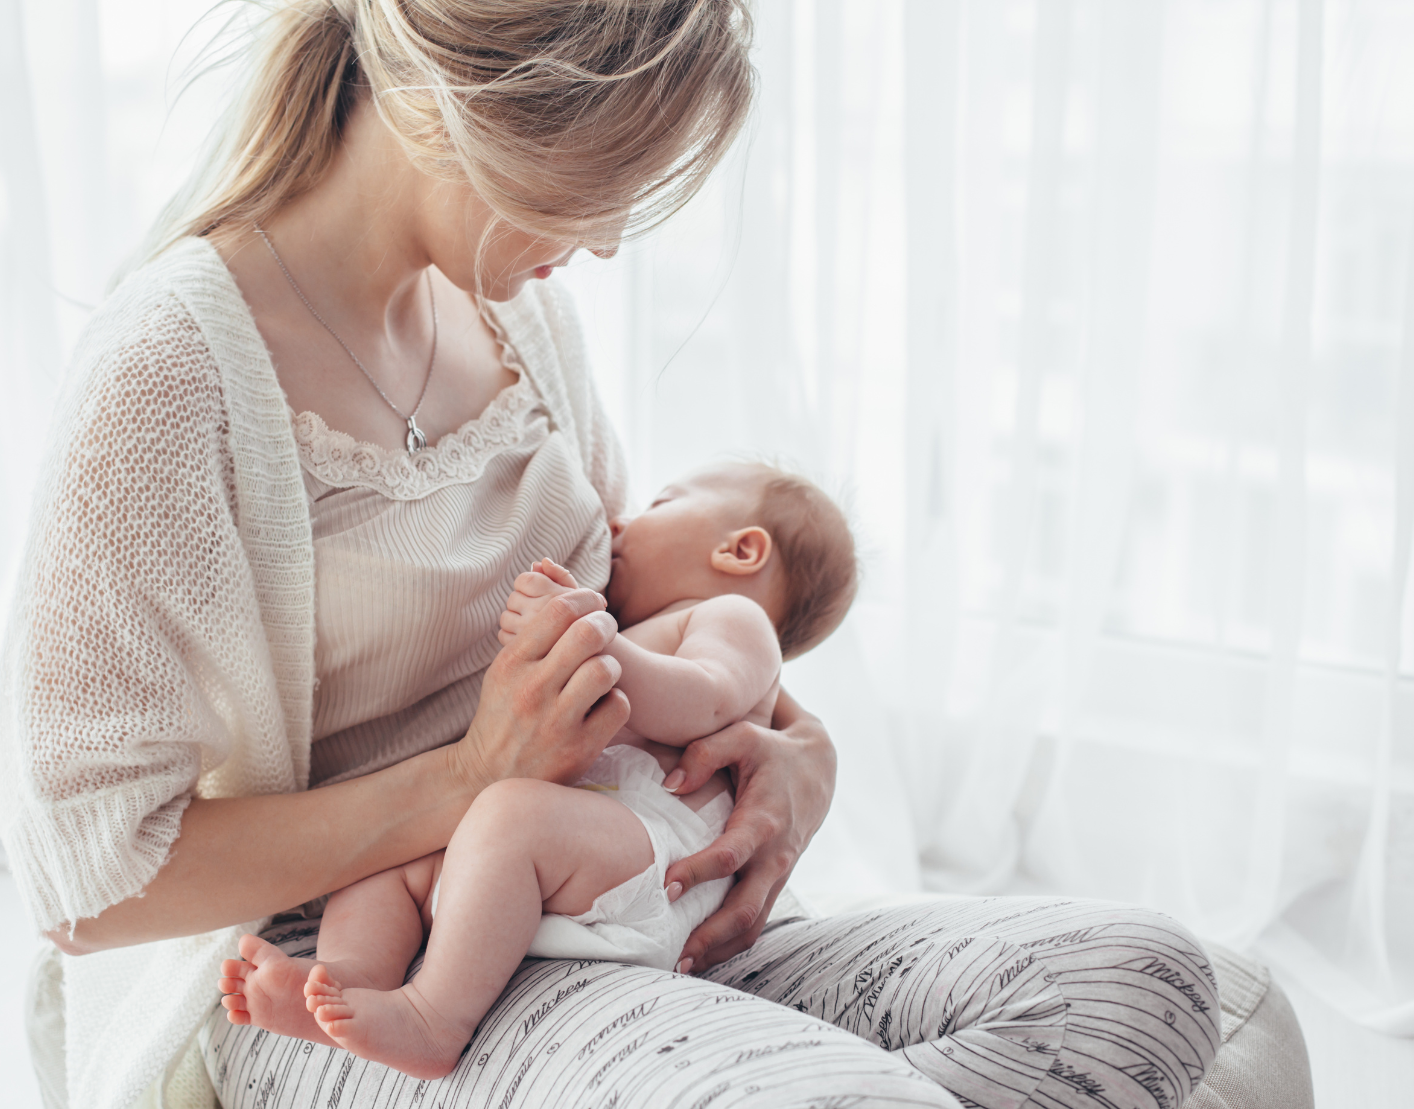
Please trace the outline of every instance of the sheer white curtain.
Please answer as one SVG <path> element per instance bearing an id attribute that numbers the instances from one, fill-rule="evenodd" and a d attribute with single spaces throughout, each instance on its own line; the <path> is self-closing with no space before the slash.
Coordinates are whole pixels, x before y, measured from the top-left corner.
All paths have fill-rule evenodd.
<path id="1" fill-rule="evenodd" d="M 788 670 L 788 686 L 828 721 L 842 754 L 836 809 L 797 873 L 803 890 L 1055 891 L 1152 903 L 1216 939 L 1258 951 L 1370 1026 L 1414 1035 L 1414 614 L 1408 592 L 1414 483 L 1414 6 L 1400 0 L 758 0 L 760 107 L 750 136 L 715 182 L 678 220 L 608 264 L 585 258 L 567 271 L 589 328 L 603 390 L 627 441 L 639 495 L 720 453 L 749 452 L 788 458 L 850 499 L 868 562 L 861 600 L 840 634 Z M 188 166 L 226 78 L 216 75 L 171 107 L 180 67 L 169 62 L 207 0 L 1 0 L 3 335 L 10 433 L 2 439 L 6 521 L 17 520 L 53 385 L 84 310 Z M 18 529 L 8 525 L 0 555 L 12 562 Z"/>
<path id="2" fill-rule="evenodd" d="M 643 491 L 721 450 L 783 453 L 851 493 L 868 557 L 866 588 L 845 631 L 792 669 L 790 681 L 830 722 L 843 756 L 836 813 L 799 875 L 807 891 L 863 887 L 990 892 L 1035 888 L 1146 902 L 1176 914 L 1207 936 L 1259 950 L 1371 1026 L 1414 1033 L 1414 625 L 1407 597 L 1414 501 L 1414 315 L 1408 273 L 1414 223 L 1414 5 L 1326 0 L 804 0 L 759 5 L 763 102 L 749 148 L 684 222 L 614 263 L 574 269 Z"/>
<path id="3" fill-rule="evenodd" d="M 0 363 L 9 425 L 0 443 L 0 588 L 8 595 L 49 416 L 70 350 L 92 307 L 101 301 L 115 271 L 137 246 L 158 209 L 187 174 L 225 96 L 230 74 L 217 70 L 179 97 L 200 49 L 236 11 L 208 0 L 0 0 Z"/>

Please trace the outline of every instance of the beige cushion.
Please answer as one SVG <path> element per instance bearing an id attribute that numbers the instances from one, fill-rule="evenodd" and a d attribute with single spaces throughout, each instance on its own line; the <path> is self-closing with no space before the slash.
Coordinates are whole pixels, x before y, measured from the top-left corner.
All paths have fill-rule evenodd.
<path id="1" fill-rule="evenodd" d="M 1216 1059 L 1202 1083 L 1185 1104 L 1184 1109 L 1315 1109 L 1309 1062 L 1302 1031 L 1290 1003 L 1281 987 L 1272 981 L 1267 968 L 1211 941 L 1205 941 L 1218 981 L 1222 1026 L 1222 1044 Z"/>

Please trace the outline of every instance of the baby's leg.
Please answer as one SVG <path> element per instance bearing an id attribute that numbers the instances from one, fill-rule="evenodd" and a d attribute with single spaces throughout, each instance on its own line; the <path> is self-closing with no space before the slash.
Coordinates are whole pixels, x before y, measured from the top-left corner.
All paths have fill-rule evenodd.
<path id="1" fill-rule="evenodd" d="M 439 851 L 408 864 L 375 875 L 335 893 L 325 909 L 318 940 L 316 957 L 341 984 L 393 991 L 402 985 L 408 966 L 423 943 L 432 919 L 426 909 L 445 854 Z"/>
<path id="2" fill-rule="evenodd" d="M 312 969 L 305 989 L 320 1026 L 331 1039 L 358 1056 L 392 1066 L 416 1078 L 440 1078 L 451 1071 L 481 1020 L 524 957 L 544 911 L 574 914 L 587 911 L 597 896 L 642 872 L 653 862 L 652 846 L 642 822 L 626 807 L 602 794 L 519 778 L 502 782 L 483 791 L 468 811 L 447 849 L 437 910 L 423 966 L 414 981 L 393 992 L 341 987 L 322 965 Z"/>
<path id="3" fill-rule="evenodd" d="M 442 851 L 407 864 L 382 872 L 333 893 L 325 910 L 318 941 L 317 958 L 340 984 L 386 990 L 397 989 L 425 934 L 421 910 L 435 879 Z M 240 940 L 239 949 L 244 960 L 225 960 L 219 982 L 230 1022 L 250 1025 L 336 1047 L 319 1026 L 307 1006 L 304 987 L 316 960 L 289 957 L 272 945 L 249 933 Z"/>

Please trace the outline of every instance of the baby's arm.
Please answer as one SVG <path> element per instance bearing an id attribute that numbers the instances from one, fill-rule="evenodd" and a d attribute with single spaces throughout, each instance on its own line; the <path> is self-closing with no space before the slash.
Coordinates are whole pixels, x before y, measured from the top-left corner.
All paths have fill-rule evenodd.
<path id="1" fill-rule="evenodd" d="M 636 734 L 661 743 L 680 747 L 740 720 L 764 698 L 778 678 L 782 661 L 775 631 L 763 609 L 749 598 L 728 594 L 699 603 L 689 612 L 681 645 L 673 656 L 651 652 L 619 633 L 604 652 L 619 660 L 623 671 L 618 686 L 629 698 L 631 713 L 628 727 Z"/>
<path id="2" fill-rule="evenodd" d="M 766 612 L 750 598 L 729 594 L 699 603 L 688 615 L 683 639 L 673 656 L 650 651 L 619 634 L 604 652 L 618 659 L 623 670 L 618 686 L 630 698 L 631 714 L 628 726 L 637 736 L 679 747 L 740 720 L 765 697 L 779 676 L 781 661 L 778 638 Z M 519 578 L 502 617 L 500 639 L 503 644 L 513 638 L 520 624 L 550 597 L 576 585 L 566 570 L 546 560 Z"/>

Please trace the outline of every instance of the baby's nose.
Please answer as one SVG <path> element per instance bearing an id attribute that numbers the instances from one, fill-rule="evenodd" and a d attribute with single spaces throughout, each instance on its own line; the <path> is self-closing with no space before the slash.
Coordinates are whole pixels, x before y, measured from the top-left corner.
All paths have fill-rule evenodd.
<path id="1" fill-rule="evenodd" d="M 608 524 L 612 538 L 617 539 L 620 534 L 624 531 L 627 521 L 624 517 L 618 516 L 609 519 Z"/>

